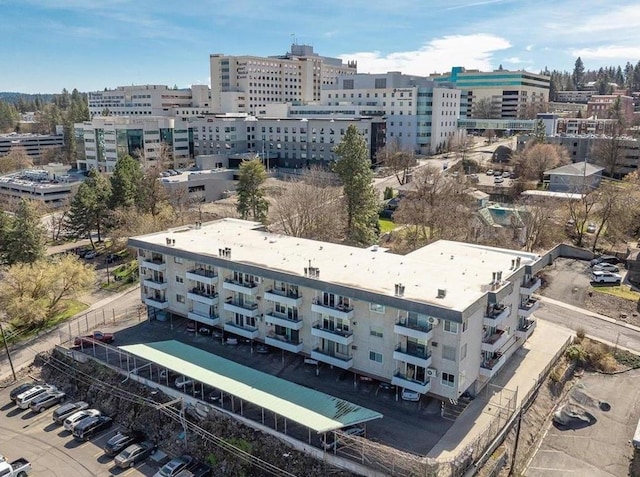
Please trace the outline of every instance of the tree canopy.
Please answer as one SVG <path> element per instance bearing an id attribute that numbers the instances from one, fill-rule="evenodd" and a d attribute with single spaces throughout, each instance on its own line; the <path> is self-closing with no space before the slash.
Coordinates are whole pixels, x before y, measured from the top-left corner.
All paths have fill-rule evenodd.
<path id="1" fill-rule="evenodd" d="M 240 164 L 238 185 L 237 186 L 237 210 L 242 219 L 250 219 L 262 222 L 266 221 L 269 207 L 269 203 L 265 196 L 263 185 L 268 177 L 265 168 L 260 159 L 257 158 L 249 161 L 244 161 Z"/>
<path id="2" fill-rule="evenodd" d="M 26 199 L 21 199 L 14 216 L 10 216 L 4 213 L 0 213 L 0 263 L 11 265 L 19 263 L 32 263 L 45 256 L 45 247 L 46 231 L 33 203 Z"/>

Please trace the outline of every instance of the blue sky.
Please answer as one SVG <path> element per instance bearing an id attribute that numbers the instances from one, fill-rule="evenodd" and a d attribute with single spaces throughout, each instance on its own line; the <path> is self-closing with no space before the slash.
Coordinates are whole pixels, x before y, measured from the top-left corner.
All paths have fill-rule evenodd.
<path id="1" fill-rule="evenodd" d="M 572 70 L 576 56 L 581 56 L 587 68 L 638 62 L 640 56 L 640 2 L 629 0 L 610 1 L 606 0 L 407 0 L 201 0 L 190 2 L 155 0 L 0 0 L 0 91 L 59 92 L 63 87 L 88 91 L 130 84 L 176 84 L 180 87 L 209 83 L 209 53 L 268 55 L 283 54 L 293 41 L 311 45 L 322 55 L 357 60 L 359 72 L 383 72 L 396 70 L 419 75 L 446 71 L 456 65 L 487 70 L 499 67 L 537 72 L 545 67 Z"/>

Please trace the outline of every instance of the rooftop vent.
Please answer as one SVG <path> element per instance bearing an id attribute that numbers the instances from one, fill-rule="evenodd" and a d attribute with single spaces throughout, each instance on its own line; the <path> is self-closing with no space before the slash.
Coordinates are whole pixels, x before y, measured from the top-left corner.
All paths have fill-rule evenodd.
<path id="1" fill-rule="evenodd" d="M 400 297 L 404 296 L 405 287 L 403 284 L 399 283 L 397 284 L 395 284 L 395 296 Z"/>
<path id="2" fill-rule="evenodd" d="M 446 289 L 438 289 L 437 294 L 437 298 L 442 299 L 446 297 Z"/>
<path id="3" fill-rule="evenodd" d="M 167 237 L 166 240 L 166 245 L 169 246 L 175 246 L 175 239 L 174 239 Z"/>
<path id="4" fill-rule="evenodd" d="M 231 249 L 228 247 L 224 248 L 219 248 L 219 255 L 221 258 L 225 258 L 230 259 L 231 257 Z"/>

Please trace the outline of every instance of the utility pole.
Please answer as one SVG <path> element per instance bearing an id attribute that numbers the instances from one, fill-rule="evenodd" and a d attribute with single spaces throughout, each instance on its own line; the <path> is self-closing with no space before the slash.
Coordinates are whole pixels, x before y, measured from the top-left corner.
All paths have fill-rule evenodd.
<path id="1" fill-rule="evenodd" d="M 0 320 L 0 334 L 1 334 L 4 346 L 7 356 L 11 369 L 14 380 L 15 382 L 17 379 L 16 373 L 15 371 L 12 360 L 9 348 L 6 339 L 3 327 L 2 328 L 2 323 Z"/>

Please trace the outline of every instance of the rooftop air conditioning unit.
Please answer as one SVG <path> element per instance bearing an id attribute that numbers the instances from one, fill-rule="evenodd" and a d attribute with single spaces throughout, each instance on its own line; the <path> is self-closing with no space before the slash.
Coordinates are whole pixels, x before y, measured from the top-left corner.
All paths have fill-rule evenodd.
<path id="1" fill-rule="evenodd" d="M 427 319 L 428 323 L 432 325 L 436 325 L 440 322 L 439 321 L 437 318 L 429 316 Z"/>
<path id="2" fill-rule="evenodd" d="M 426 371 L 426 375 L 433 378 L 437 377 L 437 370 L 434 368 L 427 368 Z"/>

